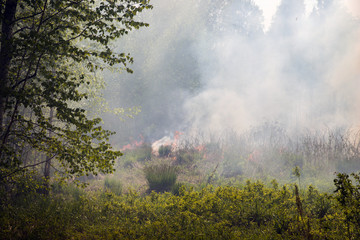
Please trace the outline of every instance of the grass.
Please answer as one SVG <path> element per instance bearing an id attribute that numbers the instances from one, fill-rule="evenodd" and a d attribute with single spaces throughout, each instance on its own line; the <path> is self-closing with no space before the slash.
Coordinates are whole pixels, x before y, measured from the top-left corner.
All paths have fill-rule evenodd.
<path id="1" fill-rule="evenodd" d="M 176 167 L 166 164 L 162 163 L 164 164 L 155 165 L 151 165 L 144 168 L 145 177 L 146 177 L 149 187 L 149 191 L 163 192 L 167 191 L 171 191 L 175 184 L 177 179 L 177 172 Z"/>
<path id="2" fill-rule="evenodd" d="M 104 185 L 105 189 L 110 191 L 116 195 L 121 195 L 122 193 L 122 186 L 119 180 L 115 179 L 116 178 L 111 178 L 107 176 L 106 178 L 105 176 Z"/>
<path id="3" fill-rule="evenodd" d="M 354 131 L 337 129 L 320 131 L 304 131 L 295 135 L 288 133 L 278 124 L 267 123 L 262 126 L 256 127 L 242 133 L 228 132 L 221 135 L 204 136 L 203 133 L 191 138 L 184 135 L 178 140 L 176 150 L 170 154 L 165 153 L 160 156 L 151 155 L 151 146 L 147 144 L 131 150 L 127 150 L 118 162 L 114 176 L 122 183 L 122 192 L 128 192 L 130 188 L 144 194 L 149 190 L 160 191 L 163 187 L 169 192 L 171 183 L 177 180 L 199 189 L 207 184 L 210 178 L 213 186 L 235 186 L 243 183 L 248 179 L 261 180 L 268 184 L 272 179 L 276 179 L 280 184 L 296 183 L 298 179 L 292 173 L 296 166 L 301 173 L 301 185 L 306 186 L 312 184 L 324 191 L 333 191 L 332 179 L 336 176 L 335 172 L 344 172 L 348 173 L 360 170 L 360 154 L 359 133 Z M 163 164 L 177 167 L 176 175 L 168 172 L 164 166 L 162 170 L 155 170 Z M 154 174 L 150 172 L 159 172 Z"/>

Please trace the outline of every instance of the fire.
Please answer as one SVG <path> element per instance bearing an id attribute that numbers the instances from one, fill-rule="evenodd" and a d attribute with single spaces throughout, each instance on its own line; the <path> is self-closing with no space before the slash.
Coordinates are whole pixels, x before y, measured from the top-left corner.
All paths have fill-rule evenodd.
<path id="1" fill-rule="evenodd" d="M 160 147 L 165 146 L 163 147 L 169 146 L 171 149 L 171 156 L 174 156 L 179 149 L 181 144 L 180 142 L 182 137 L 184 133 L 179 131 L 175 131 L 173 135 L 173 137 L 167 136 L 165 136 L 158 140 L 154 141 L 151 145 L 152 151 L 152 155 L 157 156 L 159 156 L 159 151 Z M 141 134 L 140 136 L 140 140 L 135 140 L 128 144 L 123 146 L 120 151 L 131 150 L 140 147 L 145 143 L 144 138 Z M 204 159 L 211 157 L 212 154 L 207 152 L 206 146 L 204 144 L 200 144 L 197 146 L 193 146 L 192 151 L 196 151 L 202 154 Z"/>
<path id="2" fill-rule="evenodd" d="M 198 145 L 200 146 L 195 147 L 195 151 L 196 150 L 199 152 L 203 152 L 205 150 L 205 146 L 203 145 Z"/>
<path id="3" fill-rule="evenodd" d="M 257 163 L 259 162 L 260 152 L 256 150 L 255 150 L 251 153 L 250 153 L 247 159 L 247 161 Z"/>
<path id="4" fill-rule="evenodd" d="M 140 139 L 139 141 L 135 140 L 130 143 L 126 145 L 121 148 L 121 151 L 130 150 L 134 149 L 143 145 L 144 143 L 144 138 L 140 133 Z"/>
<path id="5" fill-rule="evenodd" d="M 152 146 L 152 154 L 156 156 L 160 155 L 159 154 L 159 150 L 161 146 L 172 146 L 173 142 L 173 141 L 170 137 L 166 136 L 152 143 L 151 148 Z"/>
<path id="6" fill-rule="evenodd" d="M 178 131 L 175 131 L 174 134 L 174 139 L 172 143 L 172 147 L 173 151 L 179 150 L 178 149 L 178 145 L 181 135 L 183 135 L 183 133 Z"/>
<path id="7" fill-rule="evenodd" d="M 183 133 L 179 131 L 175 131 L 174 133 L 174 137 L 172 138 L 168 136 L 164 136 L 164 137 L 152 143 L 151 148 L 152 146 L 152 154 L 156 156 L 160 155 L 159 154 L 159 150 L 161 146 L 169 146 L 171 147 L 171 151 L 173 152 L 177 150 L 178 150 L 179 141 L 181 137 L 182 134 L 183 136 Z"/>

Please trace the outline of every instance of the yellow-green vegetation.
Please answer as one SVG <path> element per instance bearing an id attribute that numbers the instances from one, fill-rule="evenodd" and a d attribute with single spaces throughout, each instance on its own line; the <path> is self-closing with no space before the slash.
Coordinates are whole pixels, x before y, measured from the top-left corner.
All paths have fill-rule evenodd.
<path id="1" fill-rule="evenodd" d="M 338 174 L 335 183 L 336 191 L 332 193 L 321 193 L 312 186 L 300 189 L 294 184 L 280 186 L 275 180 L 268 186 L 260 182 L 248 182 L 242 186 L 232 187 L 218 187 L 208 186 L 197 191 L 192 188 L 181 187 L 178 194 L 152 192 L 142 196 L 133 190 L 121 195 L 117 195 L 109 191 L 88 192 L 71 187 L 59 187 L 48 196 L 40 196 L 35 193 L 24 196 L 15 201 L 1 204 L 0 231 L 0 239 L 359 239 L 360 201 L 359 197 L 360 187 L 359 175 Z"/>

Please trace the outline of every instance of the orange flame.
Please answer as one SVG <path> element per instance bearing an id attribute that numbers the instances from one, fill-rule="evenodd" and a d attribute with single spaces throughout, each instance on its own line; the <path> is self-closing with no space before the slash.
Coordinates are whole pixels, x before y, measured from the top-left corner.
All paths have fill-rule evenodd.
<path id="1" fill-rule="evenodd" d="M 134 148 L 139 147 L 143 145 L 144 143 L 144 138 L 141 134 L 139 135 L 141 140 L 137 141 L 138 140 L 131 141 L 133 142 L 126 145 L 124 145 L 121 149 L 121 151 L 136 149 Z"/>

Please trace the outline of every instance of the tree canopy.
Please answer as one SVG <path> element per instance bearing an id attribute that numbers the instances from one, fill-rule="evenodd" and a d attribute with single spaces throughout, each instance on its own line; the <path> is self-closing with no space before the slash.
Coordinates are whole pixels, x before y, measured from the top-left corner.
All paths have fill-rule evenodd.
<path id="1" fill-rule="evenodd" d="M 85 110 L 75 103 L 88 97 L 86 92 L 80 90 L 81 86 L 89 84 L 88 73 L 110 66 L 119 66 L 131 72 L 127 64 L 133 62 L 129 54 L 116 52 L 111 46 L 111 41 L 124 35 L 130 31 L 149 25 L 135 18 L 142 10 L 152 8 L 148 0 L 110 0 L 104 1 L 88 0 L 6 0 L 0 2 L 0 67 L 0 182 L 7 182 L 14 174 L 39 165 L 43 166 L 44 175 L 48 177 L 50 166 L 54 167 L 50 160 L 56 159 L 63 176 L 80 176 L 86 174 L 102 172 L 107 173 L 113 171 L 113 163 L 122 152 L 113 150 L 107 139 L 113 132 L 105 130 L 99 125 L 101 119 L 97 118 L 91 119 L 87 117 Z"/>

